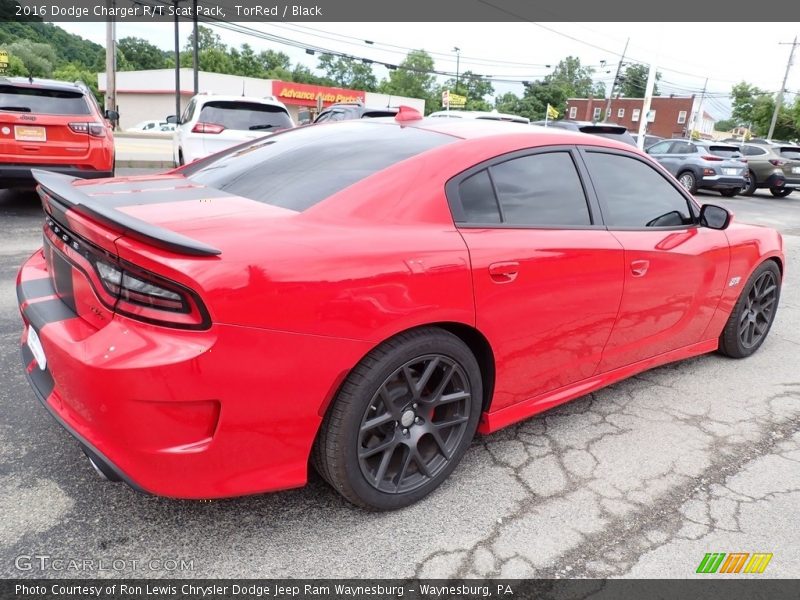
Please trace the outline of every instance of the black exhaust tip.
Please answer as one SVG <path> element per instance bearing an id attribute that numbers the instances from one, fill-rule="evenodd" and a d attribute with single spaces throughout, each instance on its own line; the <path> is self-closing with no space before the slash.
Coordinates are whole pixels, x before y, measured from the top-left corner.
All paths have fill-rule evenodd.
<path id="1" fill-rule="evenodd" d="M 83 451 L 92 466 L 99 475 L 104 479 L 111 482 L 118 482 L 122 481 L 121 477 L 103 460 L 93 452 L 84 446 L 82 446 Z"/>

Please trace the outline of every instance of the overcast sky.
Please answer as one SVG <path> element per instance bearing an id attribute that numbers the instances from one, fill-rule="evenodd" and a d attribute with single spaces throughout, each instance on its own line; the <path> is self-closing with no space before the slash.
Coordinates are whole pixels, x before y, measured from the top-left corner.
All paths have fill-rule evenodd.
<path id="1" fill-rule="evenodd" d="M 744 80 L 770 91 L 779 90 L 791 46 L 778 43 L 791 42 L 800 29 L 797 23 L 366 23 L 251 23 L 241 23 L 251 34 L 261 32 L 384 63 L 398 64 L 410 48 L 423 48 L 432 53 L 439 71 L 456 72 L 455 46 L 460 48 L 460 72 L 468 70 L 495 78 L 494 86 L 497 94 L 511 91 L 521 95 L 524 87 L 518 81 L 540 78 L 550 72 L 548 67 L 568 55 L 578 56 L 582 63 L 596 68 L 595 79 L 610 84 L 626 41 L 630 37 L 626 61 L 655 62 L 663 75 L 660 85 L 662 92 L 684 95 L 699 94 L 707 76 L 709 97 L 703 108 L 717 118 L 727 118 L 730 108 L 728 97 L 732 85 Z M 279 50 L 312 68 L 316 67 L 317 57 L 309 55 L 303 50 L 250 35 L 213 27 L 227 45 L 237 46 L 246 41 L 256 50 L 269 49 Z M 116 37 L 139 36 L 164 49 L 173 48 L 173 25 L 165 23 L 119 23 Z M 105 46 L 105 23 L 57 23 L 65 29 Z M 800 64 L 790 74 L 786 89 L 800 93 Z M 181 23 L 182 47 L 191 30 L 191 23 Z M 388 73 L 383 66 L 375 65 L 376 76 L 380 79 Z M 799 49 L 795 62 L 800 62 Z"/>

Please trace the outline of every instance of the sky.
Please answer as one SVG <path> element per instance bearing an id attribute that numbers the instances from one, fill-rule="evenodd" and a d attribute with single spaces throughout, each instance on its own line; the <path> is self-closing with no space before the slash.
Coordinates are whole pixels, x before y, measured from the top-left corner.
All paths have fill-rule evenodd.
<path id="1" fill-rule="evenodd" d="M 437 70 L 452 72 L 469 70 L 492 78 L 496 96 L 509 91 L 522 95 L 522 81 L 538 79 L 549 73 L 558 61 L 569 55 L 580 57 L 581 63 L 596 68 L 595 79 L 610 85 L 627 40 L 626 62 L 655 63 L 663 75 L 659 85 L 662 94 L 699 95 L 708 79 L 704 109 L 717 119 L 728 118 L 730 111 L 729 95 L 732 86 L 743 80 L 773 92 L 780 89 L 793 39 L 800 31 L 798 23 L 443 23 L 322 23 L 250 22 L 241 24 L 250 35 L 212 26 L 226 44 L 236 46 L 247 42 L 257 51 L 268 49 L 283 51 L 296 61 L 315 69 L 318 57 L 309 55 L 305 50 L 257 37 L 264 33 L 380 62 L 398 64 L 410 49 L 423 48 L 433 55 Z M 166 50 L 174 48 L 173 27 L 170 23 L 117 23 L 117 38 L 129 36 L 141 37 Z M 105 46 L 105 23 L 57 23 L 63 28 Z M 800 94 L 800 54 L 798 49 L 786 89 Z M 191 30 L 191 23 L 181 23 L 181 46 L 185 45 Z M 385 67 L 376 64 L 374 70 L 379 80 L 389 73 Z M 458 65 L 456 47 L 460 49 Z"/>

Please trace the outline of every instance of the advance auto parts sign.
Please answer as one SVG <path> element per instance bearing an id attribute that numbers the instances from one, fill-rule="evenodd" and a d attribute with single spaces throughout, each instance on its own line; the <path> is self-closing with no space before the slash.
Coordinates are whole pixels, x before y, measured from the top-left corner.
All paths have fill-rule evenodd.
<path id="1" fill-rule="evenodd" d="M 365 102 L 365 91 L 354 90 L 280 81 L 272 81 L 272 95 L 286 104 L 309 106 L 316 106 L 318 96 L 321 96 L 324 107 L 334 103 L 349 102 Z"/>
<path id="2" fill-rule="evenodd" d="M 7 51 L 0 49 L 0 73 L 4 73 L 9 65 L 9 55 Z"/>

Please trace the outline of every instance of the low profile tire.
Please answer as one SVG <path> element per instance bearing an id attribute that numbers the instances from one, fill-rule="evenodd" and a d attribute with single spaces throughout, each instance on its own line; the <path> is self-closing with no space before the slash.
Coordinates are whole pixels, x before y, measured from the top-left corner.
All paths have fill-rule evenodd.
<path id="1" fill-rule="evenodd" d="M 745 184 L 740 192 L 741 195 L 746 196 L 752 196 L 755 192 L 757 188 L 757 182 L 755 174 L 750 170 L 746 179 Z"/>
<path id="2" fill-rule="evenodd" d="M 733 358 L 744 358 L 754 353 L 764 341 L 773 323 L 780 297 L 781 283 L 781 275 L 778 267 L 774 261 L 768 260 L 760 265 L 748 280 L 724 328 L 719 341 L 719 352 Z"/>
<path id="3" fill-rule="evenodd" d="M 720 194 L 724 197 L 730 198 L 735 197 L 739 192 L 740 194 L 740 190 L 736 189 L 721 189 L 723 190 L 719 190 Z"/>
<path id="4" fill-rule="evenodd" d="M 330 485 L 353 504 L 372 510 L 390 510 L 408 506 L 429 494 L 445 480 L 461 460 L 476 431 L 482 406 L 482 384 L 479 366 L 472 352 L 459 338 L 439 328 L 423 328 L 401 334 L 389 340 L 368 354 L 350 373 L 324 419 L 312 453 L 314 467 Z"/>
<path id="5" fill-rule="evenodd" d="M 782 198 L 787 196 L 793 192 L 792 188 L 770 188 L 770 193 L 775 197 Z"/>
<path id="6" fill-rule="evenodd" d="M 697 192 L 697 180 L 694 174 L 690 171 L 684 171 L 678 175 L 678 181 L 689 193 L 694 194 Z"/>

